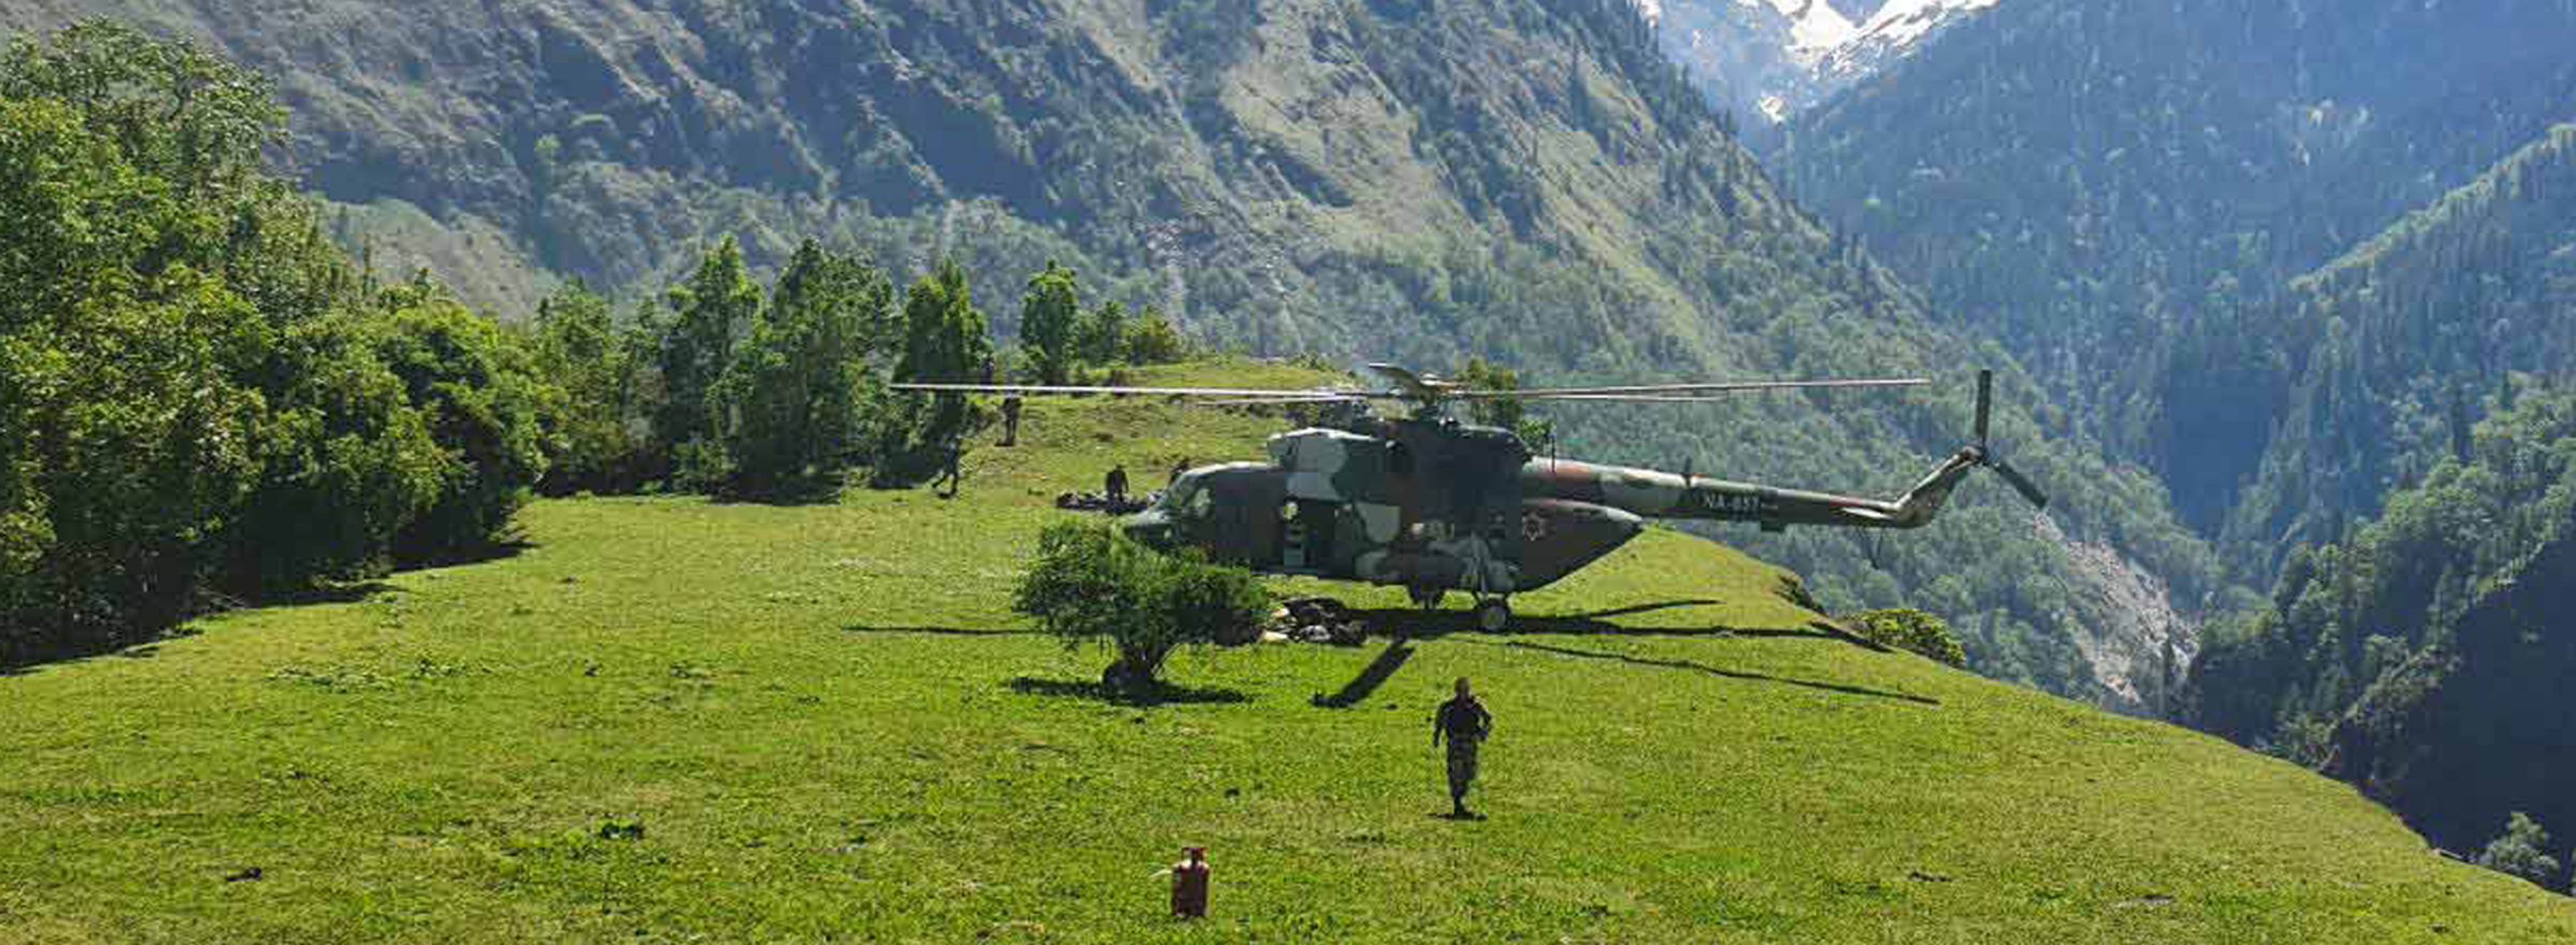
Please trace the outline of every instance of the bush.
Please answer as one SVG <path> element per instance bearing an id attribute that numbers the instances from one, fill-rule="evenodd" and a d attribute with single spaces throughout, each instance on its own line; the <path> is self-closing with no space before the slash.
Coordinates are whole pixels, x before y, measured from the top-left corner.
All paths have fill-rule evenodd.
<path id="1" fill-rule="evenodd" d="M 549 442 L 548 429 L 558 427 L 566 396 L 560 386 L 540 377 L 532 354 L 496 323 L 463 307 L 434 287 L 423 282 L 386 293 L 388 320 L 377 344 L 378 355 L 407 388 L 410 402 L 426 414 L 434 440 L 450 462 L 436 501 L 396 533 L 393 551 L 400 564 L 439 561 L 488 549 L 530 497 L 558 445 Z"/>
<path id="2" fill-rule="evenodd" d="M 1906 608 L 1865 611 L 1851 615 L 1846 622 L 1865 638 L 1881 644 L 1914 652 L 1951 666 L 1964 668 L 1965 657 L 1963 648 L 1942 619 L 1927 612 Z"/>
<path id="3" fill-rule="evenodd" d="M 2510 814 L 2504 833 L 2491 841 L 2475 861 L 2477 865 L 2516 876 L 2550 889 L 2559 889 L 2560 865 L 2557 859 L 2545 852 L 2550 842 L 2544 827 L 2524 813 L 2517 811 Z"/>
<path id="4" fill-rule="evenodd" d="M 1125 354 L 1129 363 L 1135 365 L 1177 363 L 1190 357 L 1190 348 L 1169 319 L 1156 307 L 1148 305 L 1141 315 L 1128 323 L 1124 333 Z"/>
<path id="5" fill-rule="evenodd" d="M 1104 683 L 1131 691 L 1153 686 L 1168 655 L 1183 644 L 1246 643 L 1257 637 L 1259 624 L 1271 608 L 1270 594 L 1246 570 L 1209 563 L 1193 554 L 1166 556 L 1129 540 L 1107 525 L 1066 521 L 1041 532 L 1037 558 L 1014 590 L 1013 610 L 1037 618 L 1044 630 L 1059 637 L 1070 648 L 1089 642 L 1107 643 L 1117 656 L 1104 673 Z"/>

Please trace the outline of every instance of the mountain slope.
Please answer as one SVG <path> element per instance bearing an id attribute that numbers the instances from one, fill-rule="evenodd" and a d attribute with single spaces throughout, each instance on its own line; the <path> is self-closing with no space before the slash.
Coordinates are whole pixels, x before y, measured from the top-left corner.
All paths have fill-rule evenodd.
<path id="1" fill-rule="evenodd" d="M 31 942 L 362 939 L 392 941 L 892 939 L 1105 942 L 1186 940 L 1481 941 L 2537 941 L 2576 934 L 2562 902 L 2516 881 L 2437 858 L 2393 818 L 2342 785 L 2167 725 L 2136 721 L 1824 635 L 1776 591 L 1784 573 L 1727 549 L 1658 529 L 1580 576 L 1522 601 L 1528 631 L 1490 636 L 1435 623 L 1404 647 L 1279 645 L 1181 655 L 1171 666 L 1180 699 L 1149 707 L 1100 702 L 1086 684 L 1107 657 L 1032 634 L 1008 610 L 1009 584 L 1058 489 L 1091 482 L 1111 463 L 1161 469 L 1173 456 L 1248 455 L 1274 420 L 1132 400 L 1031 403 L 1020 448 L 971 451 L 964 498 L 942 502 L 927 491 L 857 492 L 845 504 L 787 508 L 664 499 L 543 501 L 526 514 L 531 547 L 507 560 L 399 575 L 361 600 L 235 613 L 152 650 L 0 677 L 0 824 L 27 855 L 0 858 L 0 939 Z M 1478 797 L 1490 821 L 1444 821 L 1427 717 L 1454 676 L 1470 675 L 1499 718 Z M 1204 927 L 1171 924 L 1156 870 L 1185 845 L 1207 845 L 1216 868 L 1213 916 Z M 1316 375 L 1236 364 L 1149 374 L 1156 381 L 1314 382 Z M 1405 618 L 1398 593 L 1294 582 Z"/>
<path id="2" fill-rule="evenodd" d="M 2277 550 L 2336 539 L 2350 516 L 2375 514 L 2385 494 L 2421 479 L 2442 456 L 2456 452 L 2490 395 L 2515 371 L 2561 380 L 2576 375 L 2576 125 L 2561 125 L 2465 185 L 2327 265 L 2292 282 L 2283 299 L 2226 330 L 2203 331 L 2172 368 L 2168 410 L 2218 413 L 2226 409 L 2190 396 L 2194 390 L 2224 389 L 2234 402 L 2277 404 L 2278 425 L 2263 442 L 2262 457 L 2221 534 L 2232 544 Z"/>
<path id="3" fill-rule="evenodd" d="M 2207 549 L 2180 529 L 2151 479 L 2113 462 L 2037 403 L 2011 361 L 1927 320 L 1911 291 L 1785 200 L 1653 46 L 1649 28 L 1623 0 L 1574 5 L 1212 1 L 1149 6 L 1106 1 L 906 0 L 857 6 L 814 0 L 747 8 L 687 1 L 557 0 L 498 11 L 353 3 L 330 16 L 272 18 L 227 4 L 81 3 L 205 35 L 274 74 L 296 118 L 287 158 L 362 231 L 387 215 L 464 234 L 427 245 L 469 263 L 491 232 L 546 268 L 646 297 L 712 233 L 739 232 L 754 262 L 776 259 L 804 233 L 855 246 L 906 280 L 935 257 L 961 256 L 1005 337 L 1015 330 L 1018 281 L 1056 258 L 1080 271 L 1091 293 L 1162 307 L 1205 343 L 1439 368 L 1481 355 L 1547 381 L 1942 373 L 1932 397 L 1774 396 L 1708 406 L 1586 410 L 1556 416 L 1563 451 L 1788 485 L 1895 494 L 1967 434 L 1966 367 L 1995 364 L 2007 382 L 1999 425 L 2015 457 L 2060 499 L 2054 526 L 2168 585 L 2183 612 L 2214 584 Z M 1885 606 L 1926 594 L 1962 627 L 1981 671 L 2130 705 L 2145 703 L 2130 667 L 2092 665 L 2086 640 L 2183 636 L 2188 626 L 2145 627 L 1995 484 L 1980 484 L 1933 530 L 1880 541 L 1818 531 L 1747 540 L 1804 573 L 1833 607 Z M 338 46 L 339 27 L 365 16 L 382 22 Z"/>
<path id="4" fill-rule="evenodd" d="M 2286 399 L 2275 391 L 2238 389 L 2249 367 L 2209 363 L 2206 348 L 2248 335 L 2306 343 L 2273 319 L 2290 284 L 2566 120 L 2576 75 L 2557 38 L 2576 34 L 2576 9 L 2544 2 L 2424 5 L 2363 2 L 2291 4 L 2198 0 L 2167 6 L 2041 1 L 2000 5 L 1859 88 L 1793 122 L 1776 160 L 1789 190 L 1924 291 L 1931 312 L 2003 343 L 2106 445 L 2160 473 L 2187 520 L 2209 535 L 2223 532 L 2243 489 L 2256 478 Z M 2279 548 L 2233 548 L 2257 576 Z"/>
<path id="5" fill-rule="evenodd" d="M 2363 786 L 2449 850 L 2476 850 L 2517 810 L 2560 824 L 2576 820 L 2567 798 L 2576 776 L 2561 750 L 2576 729 L 2561 688 L 2576 659 L 2562 604 L 2576 567 L 2576 402 L 2564 390 L 2503 398 L 2495 414 L 2433 462 L 2424 480 L 2392 496 L 2385 516 L 2356 529 L 2350 539 L 2294 554 L 2269 606 L 2231 621 L 2215 634 L 2189 687 L 2187 721 L 2245 742 L 2262 744 Z"/>

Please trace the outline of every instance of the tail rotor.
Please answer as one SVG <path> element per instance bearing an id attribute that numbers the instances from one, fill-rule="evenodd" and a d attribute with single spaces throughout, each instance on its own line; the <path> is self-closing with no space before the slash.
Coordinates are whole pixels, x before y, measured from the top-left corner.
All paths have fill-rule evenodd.
<path id="1" fill-rule="evenodd" d="M 2049 502 L 2048 497 L 2030 480 L 1995 455 L 1989 444 L 1990 415 L 1993 375 L 1991 370 L 1979 370 L 1974 419 L 1974 448 L 1978 465 L 1993 470 L 2035 507 L 2044 510 Z"/>

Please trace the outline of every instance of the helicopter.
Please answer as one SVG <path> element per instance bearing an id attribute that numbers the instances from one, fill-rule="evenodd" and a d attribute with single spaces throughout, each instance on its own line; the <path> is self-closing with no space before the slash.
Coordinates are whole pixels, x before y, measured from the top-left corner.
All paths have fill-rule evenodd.
<path id="1" fill-rule="evenodd" d="M 1119 523 L 1129 537 L 1161 549 L 1197 548 L 1213 559 L 1260 572 L 1404 586 L 1414 605 L 1436 609 L 1452 589 L 1473 595 L 1475 624 L 1492 633 L 1509 626 L 1511 594 L 1542 588 L 1607 555 L 1641 533 L 1647 518 L 1751 522 L 1767 533 L 1799 525 L 1909 530 L 1931 523 L 1956 485 L 1975 469 L 1991 469 L 2037 508 L 2049 500 L 2031 481 L 1995 456 L 1987 443 L 1992 371 L 1977 374 L 1973 438 L 1897 498 L 1880 500 L 1536 455 L 1514 431 L 1456 421 L 1444 409 L 1448 404 L 1486 400 L 1689 403 L 1742 392 L 1832 388 L 1896 388 L 1928 384 L 1925 378 L 1753 381 L 1482 390 L 1381 362 L 1367 368 L 1387 383 L 1381 388 L 1260 389 L 925 383 L 892 384 L 893 389 L 945 394 L 1172 396 L 1217 405 L 1337 405 L 1350 408 L 1339 423 L 1278 433 L 1267 440 L 1268 462 L 1225 462 L 1185 470 L 1148 506 Z M 1385 401 L 1412 405 L 1405 416 L 1381 417 L 1367 408 Z"/>

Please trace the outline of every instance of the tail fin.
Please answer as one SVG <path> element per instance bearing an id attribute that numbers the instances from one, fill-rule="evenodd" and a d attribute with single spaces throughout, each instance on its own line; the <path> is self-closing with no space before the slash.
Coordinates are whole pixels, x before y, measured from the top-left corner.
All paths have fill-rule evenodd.
<path id="1" fill-rule="evenodd" d="M 1994 455 L 1989 444 L 1990 420 L 1993 378 L 1991 370 L 1980 370 L 1978 377 L 1973 424 L 1974 441 L 1960 449 L 1896 501 L 1894 520 L 1900 527 L 1912 527 L 1927 523 L 1935 516 L 1955 485 L 1971 471 L 1981 467 L 1993 470 L 2035 507 L 2045 510 L 2049 499 L 2031 481 Z"/>

